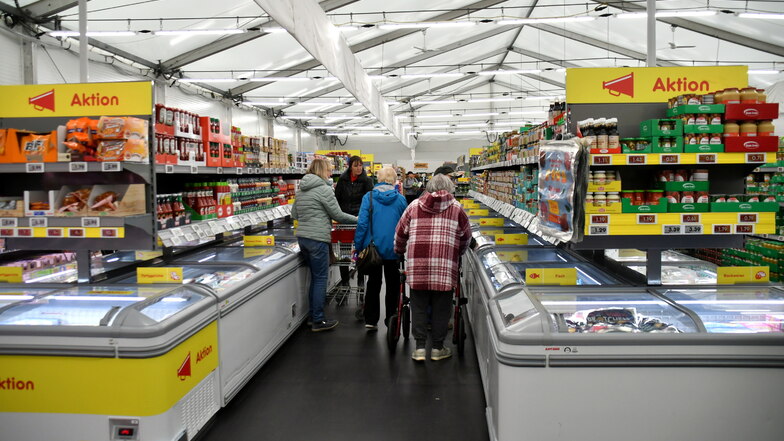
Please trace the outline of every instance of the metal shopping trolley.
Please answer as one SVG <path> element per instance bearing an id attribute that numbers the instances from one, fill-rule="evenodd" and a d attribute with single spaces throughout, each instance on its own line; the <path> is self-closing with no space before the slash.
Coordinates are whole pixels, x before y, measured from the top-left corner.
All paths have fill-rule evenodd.
<path id="1" fill-rule="evenodd" d="M 354 260 L 352 258 L 354 254 L 354 241 L 356 225 L 344 224 L 334 224 L 331 234 L 332 250 L 334 257 L 334 261 L 333 265 L 348 268 L 351 276 L 355 275 L 357 270 Z M 335 301 L 337 306 L 342 306 L 347 304 L 350 298 L 356 298 L 358 308 L 354 315 L 358 320 L 363 318 L 364 314 L 364 288 L 361 282 L 358 282 L 358 287 L 354 288 L 341 284 L 339 280 L 330 289 L 327 294 L 326 302 Z"/>

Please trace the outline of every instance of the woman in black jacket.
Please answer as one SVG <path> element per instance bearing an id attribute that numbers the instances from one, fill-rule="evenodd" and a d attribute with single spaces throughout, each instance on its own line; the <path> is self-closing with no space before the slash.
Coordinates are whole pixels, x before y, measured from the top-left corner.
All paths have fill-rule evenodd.
<path id="1" fill-rule="evenodd" d="M 340 207 L 343 212 L 357 216 L 359 212 L 363 197 L 365 194 L 373 189 L 373 183 L 370 177 L 364 172 L 363 161 L 359 156 L 352 156 L 349 160 L 348 169 L 342 174 L 337 182 L 335 189 L 335 195 Z M 341 265 L 340 269 L 341 277 L 341 285 L 349 285 L 349 271 L 347 267 Z M 362 286 L 362 277 L 360 276 L 358 282 L 358 286 Z"/>

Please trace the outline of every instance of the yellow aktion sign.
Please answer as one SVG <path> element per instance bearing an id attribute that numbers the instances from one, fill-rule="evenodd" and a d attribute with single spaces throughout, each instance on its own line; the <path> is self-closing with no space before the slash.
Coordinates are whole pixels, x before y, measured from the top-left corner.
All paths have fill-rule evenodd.
<path id="1" fill-rule="evenodd" d="M 141 82 L 91 83 L 0 86 L 0 94 L 3 98 L 3 104 L 0 108 L 0 118 L 68 117 L 130 115 L 151 115 L 153 110 L 152 95 L 152 81 Z"/>
<path id="2" fill-rule="evenodd" d="M 183 283 L 183 267 L 143 267 L 141 268 L 137 268 L 137 283 L 141 284 L 168 283 L 179 284 Z"/>
<path id="3" fill-rule="evenodd" d="M 717 66 L 713 67 L 662 67 L 640 68 L 567 68 L 566 87 L 566 101 L 571 104 L 586 103 L 632 103 L 665 102 L 676 96 L 686 94 L 704 94 L 731 87 L 746 87 L 748 83 L 747 66 Z"/>

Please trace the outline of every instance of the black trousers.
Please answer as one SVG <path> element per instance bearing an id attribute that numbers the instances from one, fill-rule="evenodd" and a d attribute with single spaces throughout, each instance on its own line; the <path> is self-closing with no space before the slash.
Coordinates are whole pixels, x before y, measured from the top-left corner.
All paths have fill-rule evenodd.
<path id="1" fill-rule="evenodd" d="M 341 277 L 341 284 L 348 286 L 350 278 L 350 271 L 349 267 L 345 266 L 340 266 L 339 269 Z M 364 282 L 364 275 L 357 270 L 357 287 L 361 287 Z"/>
<path id="2" fill-rule="evenodd" d="M 430 306 L 432 313 L 430 322 L 431 330 L 432 347 L 438 349 L 443 348 L 448 330 L 448 326 L 452 311 L 452 291 L 412 290 L 410 302 L 412 315 L 412 332 L 416 342 L 416 348 L 425 348 L 427 340 L 427 332 L 428 316 L 427 307 Z"/>
<path id="3" fill-rule="evenodd" d="M 397 311 L 398 302 L 400 291 L 400 281 L 399 264 L 398 260 L 382 260 L 384 264 L 369 271 L 365 297 L 364 313 L 365 323 L 371 325 L 376 325 L 380 317 L 380 294 L 382 283 L 382 271 L 386 287 L 385 294 L 385 323 L 387 323 L 389 317 Z"/>

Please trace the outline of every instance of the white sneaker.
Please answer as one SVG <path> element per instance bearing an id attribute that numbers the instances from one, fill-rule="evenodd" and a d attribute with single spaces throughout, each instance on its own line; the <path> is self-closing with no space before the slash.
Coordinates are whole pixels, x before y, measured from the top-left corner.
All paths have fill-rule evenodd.
<path id="1" fill-rule="evenodd" d="M 426 349 L 422 348 L 418 349 L 417 349 L 412 352 L 412 359 L 415 361 L 425 361 L 426 357 Z"/>
<path id="2" fill-rule="evenodd" d="M 431 361 L 436 361 L 448 358 L 452 356 L 451 348 L 445 347 L 441 349 L 432 349 L 431 354 L 431 358 L 430 356 Z"/>

